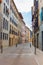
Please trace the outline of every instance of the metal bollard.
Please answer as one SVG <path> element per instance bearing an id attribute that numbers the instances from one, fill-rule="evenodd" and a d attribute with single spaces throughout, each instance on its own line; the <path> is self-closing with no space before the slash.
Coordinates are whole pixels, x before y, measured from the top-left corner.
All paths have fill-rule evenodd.
<path id="1" fill-rule="evenodd" d="M 17 43 L 16 46 L 17 48 Z"/>
<path id="2" fill-rule="evenodd" d="M 30 46 L 31 48 L 31 43 Z"/>

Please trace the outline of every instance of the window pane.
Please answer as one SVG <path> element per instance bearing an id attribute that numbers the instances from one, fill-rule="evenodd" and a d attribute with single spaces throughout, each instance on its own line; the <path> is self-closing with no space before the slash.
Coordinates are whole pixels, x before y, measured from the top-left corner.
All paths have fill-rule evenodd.
<path id="1" fill-rule="evenodd" d="M 8 22 L 4 17 L 3 20 L 3 29 L 8 30 Z"/>

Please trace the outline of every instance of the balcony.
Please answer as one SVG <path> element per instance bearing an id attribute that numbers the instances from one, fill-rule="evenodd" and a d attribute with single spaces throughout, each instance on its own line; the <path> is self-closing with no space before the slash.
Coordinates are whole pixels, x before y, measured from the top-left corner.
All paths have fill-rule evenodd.
<path id="1" fill-rule="evenodd" d="M 15 21 L 12 17 L 10 17 L 10 21 L 17 27 L 17 23 Z"/>
<path id="2" fill-rule="evenodd" d="M 17 32 L 16 32 L 12 30 L 12 34 L 17 35 L 18 35 Z"/>
<path id="3" fill-rule="evenodd" d="M 10 34 L 16 35 L 17 37 L 18 33 L 13 30 L 10 29 Z"/>

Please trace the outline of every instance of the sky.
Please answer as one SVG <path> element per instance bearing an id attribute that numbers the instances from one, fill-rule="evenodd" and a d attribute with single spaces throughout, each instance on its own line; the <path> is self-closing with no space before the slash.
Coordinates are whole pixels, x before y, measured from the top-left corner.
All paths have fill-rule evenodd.
<path id="1" fill-rule="evenodd" d="M 21 12 L 24 19 L 23 20 L 25 21 L 26 25 L 27 26 L 31 29 L 32 24 L 31 19 L 32 18 L 31 15 L 31 8 L 33 5 L 33 0 L 14 0 L 15 3 L 19 12 Z"/>

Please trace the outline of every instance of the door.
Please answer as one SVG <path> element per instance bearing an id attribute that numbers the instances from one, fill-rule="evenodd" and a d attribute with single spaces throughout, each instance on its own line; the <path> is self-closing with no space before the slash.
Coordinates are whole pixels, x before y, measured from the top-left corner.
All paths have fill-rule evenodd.
<path id="1" fill-rule="evenodd" d="M 38 49 L 39 41 L 39 32 L 37 35 L 37 47 Z"/>
<path id="2" fill-rule="evenodd" d="M 42 32 L 42 52 L 43 50 L 43 30 Z"/>
<path id="3" fill-rule="evenodd" d="M 11 44 L 11 38 L 9 38 L 9 47 Z"/>

